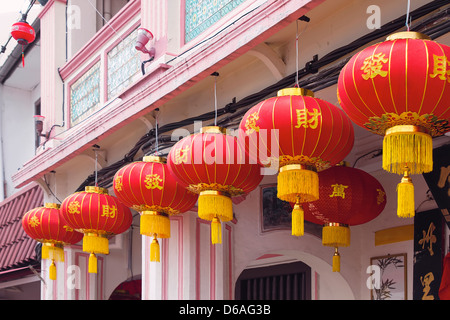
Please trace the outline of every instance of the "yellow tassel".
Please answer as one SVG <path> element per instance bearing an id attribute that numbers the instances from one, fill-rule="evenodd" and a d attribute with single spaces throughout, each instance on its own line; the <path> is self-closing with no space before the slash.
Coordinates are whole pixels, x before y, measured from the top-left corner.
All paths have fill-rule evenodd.
<path id="1" fill-rule="evenodd" d="M 56 266 L 54 261 L 52 260 L 51 264 L 49 268 L 49 279 L 52 280 L 56 280 Z"/>
<path id="2" fill-rule="evenodd" d="M 91 253 L 89 257 L 88 266 L 88 272 L 91 273 L 97 273 L 97 258 L 95 254 L 93 253 Z"/>
<path id="3" fill-rule="evenodd" d="M 335 252 L 333 256 L 332 263 L 332 272 L 340 272 L 340 255 L 338 251 L 338 249 L 336 246 L 335 251 Z"/>
<path id="4" fill-rule="evenodd" d="M 51 243 L 43 243 L 42 247 L 41 254 L 42 259 L 45 259 L 54 260 L 58 262 L 64 262 L 64 250 L 62 246 L 63 245 L 59 245 Z"/>
<path id="5" fill-rule="evenodd" d="M 83 239 L 83 251 L 86 252 L 101 254 L 109 254 L 109 241 L 107 237 L 105 236 L 94 233 L 85 233 Z"/>
<path id="6" fill-rule="evenodd" d="M 324 225 L 322 231 L 322 243 L 324 246 L 339 247 L 345 247 L 350 245 L 350 229 L 347 225 L 336 223 L 329 223 Z"/>
<path id="7" fill-rule="evenodd" d="M 280 168 L 280 171 L 277 177 L 277 196 L 279 199 L 293 203 L 300 199 L 300 202 L 307 202 L 319 200 L 319 181 L 317 172 L 307 169 L 303 169 L 304 166 L 294 164 L 292 165 L 287 165 Z"/>
<path id="8" fill-rule="evenodd" d="M 412 180 L 409 176 L 408 170 L 406 170 L 403 177 L 401 181 L 397 186 L 397 195 L 398 199 L 397 208 L 397 216 L 403 218 L 409 218 L 414 217 L 415 213 L 414 187 Z"/>
<path id="9" fill-rule="evenodd" d="M 222 242 L 221 223 L 219 218 L 218 217 L 214 217 L 211 223 L 211 240 L 212 244 L 221 244 Z"/>
<path id="10" fill-rule="evenodd" d="M 160 262 L 160 248 L 159 243 L 156 237 L 154 237 L 150 246 L 150 261 L 155 262 Z"/>
<path id="11" fill-rule="evenodd" d="M 387 171 L 398 174 L 403 174 L 405 164 L 407 164 L 411 171 L 411 174 L 420 174 L 433 171 L 433 154 L 432 137 L 428 134 L 420 131 L 419 127 L 407 125 L 399 125 L 391 128 L 387 130 L 383 142 L 383 149 L 382 168 Z"/>
<path id="12" fill-rule="evenodd" d="M 218 191 L 209 190 L 200 192 L 198 200 L 198 216 L 202 219 L 209 221 L 212 221 L 214 217 L 218 217 L 222 221 L 229 221 L 233 219 L 233 209 L 231 197 L 223 193 Z"/>
<path id="13" fill-rule="evenodd" d="M 298 203 L 297 202 L 294 206 L 292 213 L 292 235 L 295 236 L 303 236 L 304 234 L 304 212 L 302 206 Z"/>
<path id="14" fill-rule="evenodd" d="M 170 219 L 166 214 L 155 211 L 142 211 L 140 219 L 140 234 L 142 235 L 151 236 L 157 233 L 159 238 L 170 238 Z"/>

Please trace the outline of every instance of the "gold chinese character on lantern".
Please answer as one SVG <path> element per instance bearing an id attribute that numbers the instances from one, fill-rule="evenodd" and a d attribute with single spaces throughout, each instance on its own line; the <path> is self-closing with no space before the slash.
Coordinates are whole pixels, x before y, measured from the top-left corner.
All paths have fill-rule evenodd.
<path id="1" fill-rule="evenodd" d="M 105 216 L 109 218 L 114 219 L 116 215 L 117 211 L 117 208 L 113 205 L 114 206 L 104 205 L 102 207 L 102 217 Z"/>
<path id="2" fill-rule="evenodd" d="M 154 189 L 156 188 L 160 190 L 164 187 L 160 186 L 160 182 L 164 181 L 161 178 L 158 174 L 147 174 L 144 181 L 146 183 L 145 187 L 148 189 Z"/>
<path id="3" fill-rule="evenodd" d="M 79 212 L 80 207 L 80 203 L 77 201 L 73 201 L 69 203 L 68 208 L 68 212 L 71 214 L 80 214 L 80 210 Z"/>
<path id="4" fill-rule="evenodd" d="M 297 118 L 297 124 L 294 128 L 299 128 L 301 127 L 315 129 L 318 127 L 319 119 L 322 115 L 318 110 L 314 108 L 312 112 L 310 112 L 306 109 L 298 109 L 296 110 Z"/>
<path id="5" fill-rule="evenodd" d="M 349 187 L 341 184 L 335 184 L 330 186 L 334 189 L 333 190 L 332 194 L 329 195 L 329 197 L 340 197 L 343 199 L 345 199 L 345 189 Z"/>
<path id="6" fill-rule="evenodd" d="M 250 134 L 254 132 L 259 132 L 260 127 L 256 125 L 256 121 L 259 119 L 259 114 L 257 111 L 253 113 L 246 119 L 245 126 L 246 130 L 246 134 Z"/>
<path id="7" fill-rule="evenodd" d="M 189 145 L 188 147 L 176 149 L 175 152 L 175 157 L 174 162 L 175 164 L 186 163 L 188 159 L 188 152 L 190 149 Z"/>
<path id="8" fill-rule="evenodd" d="M 121 175 L 115 177 L 115 181 L 114 182 L 116 191 L 122 191 L 123 184 L 122 182 L 123 176 Z"/>
<path id="9" fill-rule="evenodd" d="M 388 71 L 382 70 L 384 65 L 384 64 L 388 62 L 388 58 L 385 58 L 385 54 L 383 53 L 380 53 L 373 55 L 366 58 L 361 69 L 364 73 L 362 76 L 364 80 L 372 79 L 379 75 L 379 76 L 383 77 L 387 77 Z"/>
<path id="10" fill-rule="evenodd" d="M 440 189 L 447 187 L 447 195 L 450 196 L 450 188 L 447 183 L 448 181 L 450 184 L 450 164 L 449 166 L 440 168 L 440 174 L 439 179 L 437 185 Z"/>
<path id="11" fill-rule="evenodd" d="M 423 287 L 423 291 L 424 293 L 422 297 L 422 300 L 434 300 L 434 296 L 433 295 L 429 295 L 429 293 L 431 289 L 430 285 L 434 280 L 434 276 L 432 272 L 430 272 L 425 275 L 426 276 L 421 276 L 420 279 L 420 281 Z"/>
<path id="12" fill-rule="evenodd" d="M 377 197 L 377 203 L 378 205 L 384 202 L 385 200 L 385 192 L 383 190 L 379 189 L 377 189 L 378 194 Z"/>
<path id="13" fill-rule="evenodd" d="M 30 226 L 34 228 L 35 227 L 39 225 L 40 223 L 39 219 L 35 216 L 31 217 L 33 218 L 30 218 L 29 222 L 28 222 Z"/>
<path id="14" fill-rule="evenodd" d="M 448 60 L 446 56 L 441 56 L 433 55 L 433 71 L 430 75 L 431 78 L 435 78 L 437 77 L 441 80 L 447 80 L 450 84 L 450 67 L 450 60 Z"/>

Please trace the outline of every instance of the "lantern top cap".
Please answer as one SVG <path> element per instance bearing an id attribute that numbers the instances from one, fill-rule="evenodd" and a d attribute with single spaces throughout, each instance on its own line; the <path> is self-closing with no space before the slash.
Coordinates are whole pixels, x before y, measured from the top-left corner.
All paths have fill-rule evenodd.
<path id="1" fill-rule="evenodd" d="M 44 206 L 45 208 L 60 209 L 60 205 L 55 203 L 45 203 Z"/>
<path id="2" fill-rule="evenodd" d="M 277 94 L 278 97 L 283 96 L 290 96 L 288 95 L 295 96 L 307 96 L 314 97 L 314 95 L 313 91 L 303 88 L 293 87 L 295 88 L 285 88 L 278 91 Z"/>
<path id="3" fill-rule="evenodd" d="M 143 159 L 144 162 L 160 163 L 165 164 L 167 163 L 167 158 L 159 156 L 144 156 Z"/>
<path id="4" fill-rule="evenodd" d="M 85 192 L 95 193 L 104 194 L 108 194 L 108 190 L 105 188 L 98 187 L 94 186 L 86 186 L 85 188 Z"/>
<path id="5" fill-rule="evenodd" d="M 398 32 L 390 35 L 385 39 L 388 41 L 396 40 L 401 39 L 415 39 L 430 40 L 432 39 L 428 36 L 422 33 L 411 31 L 405 31 L 403 32 Z"/>
<path id="6" fill-rule="evenodd" d="M 202 128 L 201 129 L 201 133 L 214 133 L 225 134 L 227 133 L 227 129 L 223 127 L 215 126 L 207 126 Z"/>

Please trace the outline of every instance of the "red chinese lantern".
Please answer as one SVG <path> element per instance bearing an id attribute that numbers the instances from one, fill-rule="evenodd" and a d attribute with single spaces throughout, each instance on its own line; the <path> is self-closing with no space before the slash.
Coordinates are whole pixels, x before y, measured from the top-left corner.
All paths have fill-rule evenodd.
<path id="1" fill-rule="evenodd" d="M 184 138 L 177 142 L 170 151 L 168 157 L 168 166 L 173 175 L 192 192 L 199 194 L 198 203 L 198 216 L 202 219 L 211 221 L 211 237 L 212 243 L 221 243 L 221 221 L 229 221 L 233 219 L 232 197 L 248 193 L 257 187 L 262 179 L 260 164 L 250 164 L 244 147 L 239 144 L 237 138 L 226 134 L 226 129 L 215 126 L 202 128 L 201 132 Z"/>
<path id="2" fill-rule="evenodd" d="M 450 130 L 448 122 L 450 118 L 450 47 L 432 41 L 425 35 L 415 32 L 399 32 L 388 37 L 386 41 L 369 46 L 352 57 L 342 70 L 338 82 L 338 98 L 343 109 L 356 124 L 376 134 L 383 135 L 383 169 L 389 172 L 405 175 L 398 187 L 398 206 L 397 213 L 399 217 L 413 217 L 415 212 L 414 195 L 414 187 L 409 174 L 419 174 L 432 171 L 433 166 L 432 155 L 432 137 L 439 136 Z"/>
<path id="3" fill-rule="evenodd" d="M 42 259 L 48 259 L 52 261 L 49 270 L 49 278 L 52 280 L 56 280 L 56 268 L 55 261 L 60 262 L 64 262 L 64 251 L 63 246 L 68 245 L 75 244 L 82 240 L 84 234 L 74 231 L 64 220 L 60 214 L 60 205 L 53 203 L 44 203 L 46 204 L 42 207 L 35 208 L 25 213 L 22 219 L 22 226 L 24 230 L 29 236 L 37 241 L 42 243 L 42 248 L 41 255 Z"/>
<path id="4" fill-rule="evenodd" d="M 170 238 L 170 223 L 169 216 L 184 213 L 193 207 L 196 203 L 198 196 L 184 188 L 170 173 L 166 164 L 166 158 L 154 156 L 145 156 L 142 161 L 137 161 L 123 167 L 115 174 L 113 185 L 116 197 L 125 205 L 141 213 L 140 222 L 140 231 L 141 235 L 154 236 L 151 246 L 150 255 L 150 261 L 159 261 L 159 245 L 156 237 L 165 238 Z"/>
<path id="5" fill-rule="evenodd" d="M 63 217 L 72 228 L 84 234 L 83 241 L 83 251 L 90 253 L 89 264 L 89 273 L 97 273 L 97 263 L 96 254 L 109 254 L 109 237 L 125 232 L 131 226 L 132 220 L 132 215 L 130 209 L 124 205 L 115 197 L 108 194 L 108 190 L 103 188 L 91 186 L 87 186 L 83 192 L 77 192 L 67 197 L 61 204 L 61 213 Z"/>
<path id="6" fill-rule="evenodd" d="M 354 141 L 354 133 L 351 121 L 342 110 L 328 102 L 314 97 L 313 92 L 300 88 L 291 88 L 278 91 L 277 97 L 273 97 L 261 102 L 247 111 L 240 124 L 239 138 L 253 156 L 257 158 L 260 163 L 273 165 L 278 160 L 278 198 L 296 204 L 292 213 L 292 234 L 298 236 L 304 235 L 304 227 L 302 203 L 313 201 L 319 199 L 319 187 L 318 172 L 340 162 L 351 151 Z M 273 136 L 277 131 L 278 135 Z"/>
<path id="7" fill-rule="evenodd" d="M 304 206 L 305 220 L 318 224 L 323 225 L 322 234 L 322 245 L 335 247 L 335 254 L 333 258 L 333 271 L 340 271 L 340 259 L 338 247 L 350 246 L 350 230 L 349 226 L 353 226 L 369 222 L 374 219 L 384 210 L 386 202 L 385 191 L 381 184 L 372 176 L 366 172 L 360 169 L 342 166 L 334 166 L 319 173 L 319 200 L 311 202 Z"/>
<path id="8" fill-rule="evenodd" d="M 18 44 L 22 45 L 22 61 L 24 67 L 24 49 L 23 51 L 24 46 L 29 44 L 33 42 L 34 41 L 36 36 L 34 28 L 28 24 L 25 20 L 25 19 L 20 20 L 20 21 L 13 24 L 11 30 L 11 35 L 16 41 L 17 39 Z"/>

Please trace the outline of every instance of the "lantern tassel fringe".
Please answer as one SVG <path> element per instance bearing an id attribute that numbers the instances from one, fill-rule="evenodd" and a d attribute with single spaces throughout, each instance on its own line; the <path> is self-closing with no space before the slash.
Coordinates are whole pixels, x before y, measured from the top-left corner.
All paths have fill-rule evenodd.
<path id="1" fill-rule="evenodd" d="M 95 254 L 93 253 L 91 253 L 89 257 L 88 264 L 88 273 L 97 273 L 97 258 Z"/>
<path id="2" fill-rule="evenodd" d="M 223 221 L 229 221 L 233 219 L 233 210 L 231 197 L 221 194 L 204 194 L 200 193 L 198 200 L 198 214 L 199 218 L 209 221 L 212 221 L 214 217 L 219 217 Z"/>
<path id="3" fill-rule="evenodd" d="M 83 238 L 83 250 L 84 252 L 88 252 L 102 254 L 109 254 L 109 242 L 108 238 L 105 237 L 100 235 L 94 234 L 90 234 L 86 233 Z"/>
<path id="4" fill-rule="evenodd" d="M 404 175 L 401 181 L 397 186 L 397 201 L 398 199 L 397 208 L 397 216 L 401 218 L 409 218 L 414 217 L 415 213 L 414 187 L 412 180 L 409 176 L 408 171 L 405 171 Z"/>
<path id="5" fill-rule="evenodd" d="M 292 213 L 292 235 L 295 236 L 303 236 L 304 234 L 304 212 L 302 207 L 300 204 L 296 203 L 294 206 Z"/>
<path id="6" fill-rule="evenodd" d="M 44 244 L 43 243 L 42 248 L 41 255 L 42 259 L 46 259 L 53 260 L 59 262 L 64 262 L 64 249 L 60 247 L 56 246 L 51 246 Z"/>
<path id="7" fill-rule="evenodd" d="M 153 262 L 160 262 L 160 246 L 156 236 L 155 236 L 152 241 L 152 242 L 150 246 L 150 261 Z"/>
<path id="8" fill-rule="evenodd" d="M 340 255 L 338 251 L 338 249 L 336 246 L 335 251 L 335 252 L 333 256 L 332 263 L 332 272 L 340 272 Z"/>
<path id="9" fill-rule="evenodd" d="M 140 219 L 140 234 L 143 235 L 151 236 L 156 233 L 161 238 L 170 238 L 170 221 L 169 217 L 165 215 L 147 214 L 142 213 Z"/>
<path id="10" fill-rule="evenodd" d="M 300 196 L 301 202 L 315 201 L 319 199 L 319 181 L 317 172 L 305 169 L 291 170 L 282 170 L 281 168 L 277 178 L 277 196 L 279 199 L 293 203 L 297 202 L 297 200 Z"/>
<path id="11" fill-rule="evenodd" d="M 54 261 L 53 259 L 49 267 L 49 279 L 52 280 L 56 280 L 57 276 L 56 278 L 56 266 Z"/>
<path id="12" fill-rule="evenodd" d="M 218 217 L 214 217 L 211 223 L 211 240 L 212 244 L 221 244 L 222 242 L 222 234 L 221 230 L 222 228 L 220 219 Z"/>
<path id="13" fill-rule="evenodd" d="M 387 171 L 398 174 L 403 174 L 405 164 L 408 164 L 411 174 L 420 174 L 433 171 L 433 154 L 432 137 L 426 133 L 420 132 L 415 132 L 413 133 L 391 133 L 385 136 L 383 140 L 383 147 L 382 168 Z"/>
<path id="14" fill-rule="evenodd" d="M 324 225 L 322 231 L 322 243 L 324 246 L 339 247 L 345 247 L 350 245 L 350 229 L 348 226 L 340 225 Z"/>

